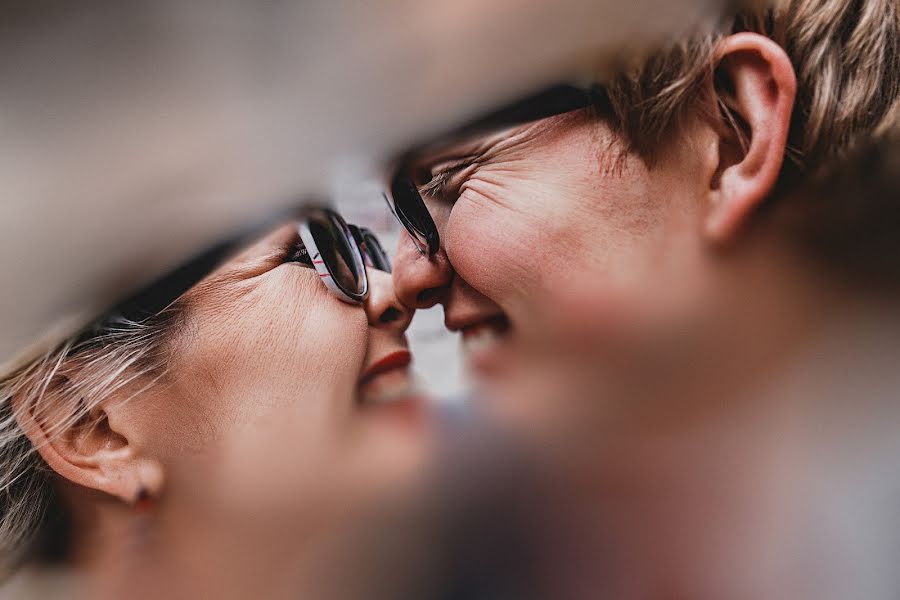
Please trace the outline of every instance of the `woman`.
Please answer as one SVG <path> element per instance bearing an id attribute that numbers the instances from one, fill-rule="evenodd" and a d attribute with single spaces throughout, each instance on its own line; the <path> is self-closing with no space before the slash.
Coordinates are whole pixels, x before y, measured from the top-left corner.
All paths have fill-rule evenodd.
<path id="1" fill-rule="evenodd" d="M 389 264 L 372 237 L 360 250 L 344 220 L 328 209 L 306 209 L 300 221 L 281 225 L 197 281 L 197 270 L 214 263 L 207 255 L 124 303 L 97 324 L 22 368 L 0 379 L 2 482 L 0 537 L 5 575 L 25 561 L 55 557 L 78 572 L 109 573 L 111 562 L 135 551 L 135 522 L 145 531 L 147 520 L 184 511 L 176 499 L 200 496 L 228 470 L 229 444 L 259 442 L 256 432 L 274 414 L 279 427 L 289 426 L 294 435 L 264 442 L 270 454 L 256 474 L 274 471 L 272 452 L 281 452 L 279 464 L 301 465 L 314 459 L 319 478 L 352 461 L 353 452 L 368 450 L 359 443 L 372 420 L 413 404 L 405 333 L 413 314 L 395 299 L 389 274 L 363 265 L 377 265 L 389 271 Z M 197 465 L 216 466 L 222 469 L 212 477 Z M 220 492 L 248 487 L 221 485 Z M 293 498 L 290 503 L 302 505 L 304 498 Z"/>

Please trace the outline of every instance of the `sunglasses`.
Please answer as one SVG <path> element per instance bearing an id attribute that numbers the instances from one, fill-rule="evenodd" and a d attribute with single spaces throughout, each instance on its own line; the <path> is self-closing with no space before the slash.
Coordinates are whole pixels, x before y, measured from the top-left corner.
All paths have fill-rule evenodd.
<path id="1" fill-rule="evenodd" d="M 338 212 L 327 208 L 309 207 L 304 212 L 304 218 L 300 221 L 298 229 L 302 243 L 295 251 L 292 260 L 314 268 L 327 288 L 341 300 L 351 303 L 362 303 L 368 295 L 368 281 L 366 266 L 390 273 L 391 269 L 389 258 L 375 235 L 367 228 L 347 224 Z"/>
<path id="2" fill-rule="evenodd" d="M 367 296 L 369 286 L 365 266 L 389 272 L 391 268 L 389 259 L 375 235 L 368 229 L 347 224 L 341 215 L 332 209 L 318 206 L 307 206 L 255 225 L 225 241 L 219 243 L 191 259 L 136 293 L 110 310 L 108 319 L 139 322 L 158 314 L 236 253 L 281 222 L 290 219 L 298 222 L 298 232 L 300 239 L 288 260 L 315 269 L 323 283 L 334 295 L 345 302 L 362 303 Z"/>
<path id="3" fill-rule="evenodd" d="M 542 119 L 593 106 L 600 108 L 608 106 L 608 98 L 604 89 L 598 86 L 582 87 L 571 85 L 557 85 L 473 121 L 439 138 L 438 142 L 433 141 L 416 147 L 406 152 L 397 162 L 400 166 L 392 170 L 393 174 L 385 186 L 383 197 L 391 211 L 409 235 L 420 254 L 432 257 L 440 248 L 440 239 L 437 227 L 414 181 L 409 175 L 407 167 L 411 158 L 421 153 L 425 148 L 449 145 L 454 141 L 496 130 Z"/>
<path id="4" fill-rule="evenodd" d="M 392 268 L 389 258 L 378 239 L 372 231 L 367 228 L 349 224 L 348 226 L 361 252 L 366 266 L 371 267 L 386 273 L 392 273 Z"/>

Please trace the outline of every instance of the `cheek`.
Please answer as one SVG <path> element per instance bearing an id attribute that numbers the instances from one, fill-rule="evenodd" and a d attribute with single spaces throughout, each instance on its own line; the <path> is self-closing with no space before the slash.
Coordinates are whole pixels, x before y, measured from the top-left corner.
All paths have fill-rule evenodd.
<path id="1" fill-rule="evenodd" d="M 607 233 L 614 228 L 607 214 L 616 212 L 610 207 L 616 199 L 598 181 L 595 161 L 587 161 L 588 155 L 576 146 L 566 150 L 571 154 L 567 165 L 562 157 L 545 152 L 515 170 L 495 175 L 486 170 L 471 180 L 451 212 L 446 232 L 446 252 L 457 273 L 476 289 L 493 300 L 514 317 L 515 312 L 537 310 L 541 307 L 535 299 L 570 284 L 573 278 L 604 263 L 615 237 Z"/>
<path id="2" fill-rule="evenodd" d="M 473 287 L 500 305 L 521 329 L 558 328 L 560 302 L 568 295 L 575 297 L 594 296 L 594 301 L 609 308 L 601 313 L 615 315 L 635 302 L 628 291 L 634 287 L 632 280 L 658 264 L 672 229 L 684 224 L 688 214 L 678 182 L 667 180 L 662 173 L 650 172 L 638 157 L 619 154 L 608 141 L 599 140 L 593 126 L 572 129 L 531 150 L 516 163 L 482 168 L 468 183 L 453 209 L 446 230 L 446 251 L 457 273 Z"/>
<path id="3" fill-rule="evenodd" d="M 529 263 L 535 256 L 528 251 L 535 234 L 521 213 L 495 203 L 468 200 L 461 197 L 448 222 L 446 233 L 446 252 L 458 275 L 474 288 L 504 308 L 523 286 L 527 287 L 529 274 L 533 272 Z"/>
<path id="4" fill-rule="evenodd" d="M 271 384 L 280 384 L 289 395 L 291 388 L 302 384 L 326 390 L 332 387 L 339 390 L 345 382 L 355 383 L 365 356 L 366 348 L 367 324 L 365 314 L 361 307 L 342 302 L 327 291 L 313 271 L 299 268 L 284 268 L 271 273 L 271 277 L 257 289 L 252 306 L 245 312 L 239 338 L 257 373 L 263 375 L 269 383 L 266 387 L 274 392 L 279 390 Z"/>
<path id="5" fill-rule="evenodd" d="M 216 303 L 214 312 L 195 310 L 191 330 L 178 354 L 179 389 L 191 399 L 191 419 L 217 434 L 250 421 L 274 408 L 291 407 L 290 413 L 305 423 L 321 424 L 323 419 L 332 422 L 351 408 L 356 383 L 365 357 L 367 329 L 364 310 L 333 298 L 315 278 L 315 273 L 300 268 L 280 267 L 247 283 L 248 288 L 235 296 Z"/>
<path id="6" fill-rule="evenodd" d="M 570 221 L 577 218 L 560 199 L 581 197 L 583 193 L 559 167 L 553 159 L 546 156 L 545 147 L 527 150 L 527 155 L 504 163 L 482 166 L 466 183 L 450 214 L 445 232 L 445 250 L 458 275 L 473 287 L 509 312 L 548 277 L 549 268 L 560 248 L 554 248 L 553 240 L 564 239 L 564 232 L 570 229 Z M 570 164 L 567 169 L 575 172 L 582 165 Z"/>

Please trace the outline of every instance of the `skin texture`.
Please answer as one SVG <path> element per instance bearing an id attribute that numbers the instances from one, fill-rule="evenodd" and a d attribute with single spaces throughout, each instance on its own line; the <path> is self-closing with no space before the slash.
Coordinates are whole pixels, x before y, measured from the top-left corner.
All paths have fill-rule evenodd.
<path id="1" fill-rule="evenodd" d="M 781 167 L 795 91 L 793 70 L 784 51 L 770 40 L 752 33 L 727 37 L 718 48 L 720 80 L 730 85 L 709 89 L 709 102 L 649 161 L 628 151 L 603 117 L 573 112 L 424 154 L 411 168 L 420 185 L 450 168 L 443 192 L 424 196 L 441 234 L 441 250 L 431 260 L 418 254 L 409 239 L 400 239 L 393 278 L 400 301 L 418 309 L 442 303 L 448 329 L 463 331 L 501 315 L 509 320 L 509 330 L 490 351 L 472 353 L 470 364 L 488 404 L 531 421 L 545 420 L 555 412 L 540 397 L 555 397 L 570 384 L 581 384 L 591 397 L 649 395 L 647 374 L 663 369 L 676 372 L 685 345 L 701 347 L 707 343 L 694 333 L 712 331 L 704 322 L 729 290 L 721 266 L 734 255 L 732 248 L 751 246 L 743 234 L 753 212 L 774 186 Z M 719 121 L 699 116 L 716 114 L 715 98 L 736 112 L 749 127 L 748 144 Z"/>
<path id="2" fill-rule="evenodd" d="M 92 422 L 51 438 L 39 422 L 30 421 L 29 433 L 47 463 L 60 475 L 60 487 L 73 519 L 76 563 L 110 574 L 110 565 L 134 555 L 135 500 L 143 491 L 165 542 L 157 556 L 189 560 L 216 551 L 214 533 L 263 506 L 266 518 L 299 522 L 298 505 L 321 518 L 342 489 L 350 498 L 369 499 L 388 482 L 402 481 L 418 458 L 421 439 L 404 419 L 396 420 L 393 406 L 367 404 L 368 393 L 409 387 L 410 375 L 403 367 L 360 385 L 368 369 L 386 356 L 406 349 L 405 333 L 413 313 L 396 300 L 388 274 L 369 269 L 370 294 L 364 306 L 343 303 L 328 291 L 314 270 L 285 260 L 286 253 L 297 241 L 296 225 L 285 224 L 239 254 L 186 293 L 184 326 L 171 337 L 172 360 L 165 375 L 136 399 L 111 398 L 92 413 Z M 296 546 L 297 537 L 268 537 L 249 526 L 263 541 Z"/>

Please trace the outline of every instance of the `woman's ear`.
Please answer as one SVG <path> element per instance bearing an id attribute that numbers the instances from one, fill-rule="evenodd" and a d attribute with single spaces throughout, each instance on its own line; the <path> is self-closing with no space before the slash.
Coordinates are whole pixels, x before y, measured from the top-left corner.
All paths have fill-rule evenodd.
<path id="1" fill-rule="evenodd" d="M 13 409 L 19 425 L 43 459 L 57 474 L 78 485 L 103 492 L 132 504 L 142 491 L 155 496 L 160 493 L 163 481 L 162 465 L 157 460 L 144 456 L 130 443 L 127 435 L 113 426 L 106 408 L 101 404 L 85 412 L 82 402 L 76 398 L 73 402 L 62 401 L 39 407 L 25 406 L 13 397 Z M 44 398 L 60 398 L 59 388 L 64 385 L 65 377 L 60 376 L 45 390 Z"/>
<path id="2" fill-rule="evenodd" d="M 770 39 L 754 33 L 739 33 L 723 39 L 716 48 L 717 67 L 715 72 L 713 94 L 726 121 L 718 132 L 718 149 L 710 182 L 708 209 L 705 221 L 706 235 L 715 240 L 722 241 L 732 238 L 756 208 L 773 190 L 782 167 L 796 92 L 796 79 L 790 60 L 783 49 Z"/>

